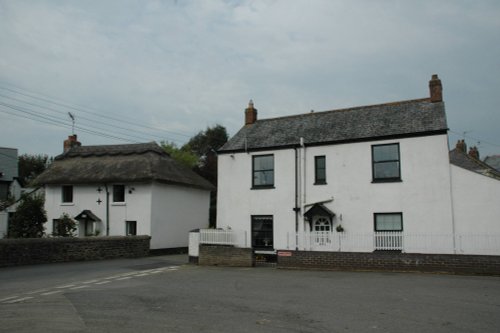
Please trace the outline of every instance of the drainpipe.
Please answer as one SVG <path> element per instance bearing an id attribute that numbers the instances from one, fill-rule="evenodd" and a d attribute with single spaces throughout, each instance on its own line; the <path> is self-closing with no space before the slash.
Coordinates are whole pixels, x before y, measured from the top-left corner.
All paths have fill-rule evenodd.
<path id="1" fill-rule="evenodd" d="M 302 235 L 305 231 L 305 226 L 304 217 L 306 198 L 306 150 L 303 137 L 300 137 L 301 154 L 300 155 L 300 173 L 299 177 L 301 178 L 301 201 L 300 208 L 302 216 L 301 231 Z"/>
<path id="2" fill-rule="evenodd" d="M 106 199 L 106 236 L 109 236 L 109 228 L 110 230 L 109 223 L 109 198 L 110 194 L 108 189 L 108 185 L 106 184 L 105 183 Z"/>
<path id="3" fill-rule="evenodd" d="M 293 209 L 295 213 L 295 245 L 296 245 L 295 249 L 298 250 L 298 244 L 299 236 L 298 238 L 299 222 L 299 214 L 300 210 L 299 205 L 298 181 L 298 148 L 294 148 L 295 154 L 295 202 L 294 209 Z"/>

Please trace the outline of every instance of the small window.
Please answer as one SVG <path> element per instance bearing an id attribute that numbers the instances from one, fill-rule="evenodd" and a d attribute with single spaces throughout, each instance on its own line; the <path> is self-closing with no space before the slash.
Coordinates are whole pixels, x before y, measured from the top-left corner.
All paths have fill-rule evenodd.
<path id="1" fill-rule="evenodd" d="M 126 221 L 126 235 L 129 236 L 133 236 L 137 235 L 137 221 Z"/>
<path id="2" fill-rule="evenodd" d="M 372 162 L 373 182 L 384 182 L 399 181 L 401 180 L 400 171 L 400 156 L 399 143 L 394 144 L 376 145 L 372 146 Z"/>
<path id="3" fill-rule="evenodd" d="M 53 235 L 57 235 L 58 234 L 58 230 L 60 221 L 60 219 L 53 219 L 53 224 L 52 233 Z"/>
<path id="4" fill-rule="evenodd" d="M 273 249 L 273 216 L 252 216 L 251 220 L 252 240 L 252 247 L 259 249 Z"/>
<path id="5" fill-rule="evenodd" d="M 62 203 L 72 203 L 73 201 L 73 186 L 71 185 L 65 185 L 63 186 L 62 187 Z"/>
<path id="6" fill-rule="evenodd" d="M 316 185 L 321 184 L 326 184 L 326 160 L 325 156 L 315 156 L 315 183 Z"/>
<path id="7" fill-rule="evenodd" d="M 274 185 L 274 155 L 260 155 L 258 156 L 253 156 L 252 163 L 253 178 L 252 179 L 252 188 L 272 188 Z"/>
<path id="8" fill-rule="evenodd" d="M 113 185 L 113 202 L 125 202 L 125 186 L 123 185 Z"/>
<path id="9" fill-rule="evenodd" d="M 402 213 L 375 213 L 375 231 L 403 231 L 402 217 Z"/>

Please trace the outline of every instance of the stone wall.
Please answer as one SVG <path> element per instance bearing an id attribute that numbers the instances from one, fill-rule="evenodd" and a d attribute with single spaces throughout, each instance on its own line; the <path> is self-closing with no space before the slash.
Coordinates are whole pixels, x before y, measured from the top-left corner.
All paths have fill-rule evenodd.
<path id="1" fill-rule="evenodd" d="M 198 264 L 205 266 L 222 266 L 245 267 L 253 267 L 253 252 L 251 248 L 238 248 L 231 246 L 209 245 L 200 245 L 199 251 Z"/>
<path id="2" fill-rule="evenodd" d="M 111 237 L 64 238 L 11 239 L 4 239 L 0 240 L 0 267 L 31 264 L 77 261 L 96 260 L 118 258 L 134 258 L 147 256 L 149 254 L 150 242 L 151 236 L 132 236 L 128 237 L 116 236 Z"/>
<path id="3" fill-rule="evenodd" d="M 278 268 L 318 269 L 337 270 L 363 270 L 394 271 L 439 272 L 458 274 L 473 274 L 500 275 L 500 256 L 464 255 L 422 254 L 407 254 L 388 251 L 384 252 L 363 253 L 345 252 L 291 251 L 278 251 Z"/>

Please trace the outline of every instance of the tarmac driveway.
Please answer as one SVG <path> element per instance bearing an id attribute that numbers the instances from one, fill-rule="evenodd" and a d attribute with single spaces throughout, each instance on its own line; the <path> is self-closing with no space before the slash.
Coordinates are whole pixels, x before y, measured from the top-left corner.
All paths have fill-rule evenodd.
<path id="1" fill-rule="evenodd" d="M 203 267 L 183 264 L 188 258 L 181 256 L 164 256 L 137 259 L 0 268 L 0 332 L 294 332 L 498 332 L 500 325 L 500 277 L 462 276 L 407 273 L 297 271 L 268 268 L 237 268 Z"/>

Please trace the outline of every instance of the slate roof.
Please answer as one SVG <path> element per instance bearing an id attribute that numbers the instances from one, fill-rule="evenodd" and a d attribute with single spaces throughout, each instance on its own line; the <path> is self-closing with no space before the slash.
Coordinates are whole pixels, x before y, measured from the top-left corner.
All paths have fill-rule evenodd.
<path id="1" fill-rule="evenodd" d="M 429 98 L 420 99 L 328 111 L 309 113 L 277 118 L 257 120 L 254 124 L 245 126 L 220 149 L 218 153 L 228 153 L 249 150 L 281 149 L 297 146 L 302 136 L 306 145 L 317 145 L 376 140 L 381 140 L 385 138 L 439 134 L 444 134 L 448 131 L 443 101 L 431 103 Z"/>
<path id="2" fill-rule="evenodd" d="M 487 156 L 484 160 L 484 162 L 498 171 L 500 171 L 500 155 L 494 155 L 492 156 Z"/>
<path id="3" fill-rule="evenodd" d="M 500 180 L 500 172 L 494 169 L 494 168 L 483 162 L 470 156 L 462 150 L 456 148 L 451 150 L 449 154 L 450 159 L 450 163 L 454 165 L 470 171 L 478 173 L 486 176 Z"/>
<path id="4" fill-rule="evenodd" d="M 48 169 L 35 179 L 34 183 L 38 185 L 49 184 L 94 184 L 156 181 L 210 190 L 214 189 L 213 185 L 190 169 L 180 164 L 170 157 L 157 143 L 149 143 L 114 145 L 86 146 L 74 147 L 57 157 Z"/>

